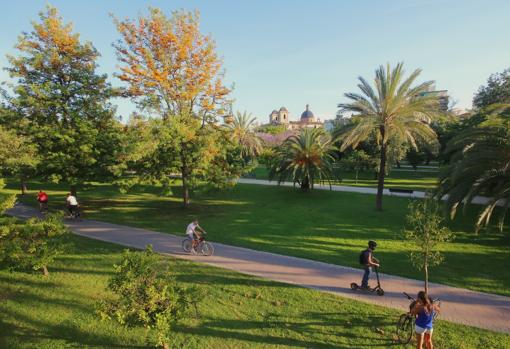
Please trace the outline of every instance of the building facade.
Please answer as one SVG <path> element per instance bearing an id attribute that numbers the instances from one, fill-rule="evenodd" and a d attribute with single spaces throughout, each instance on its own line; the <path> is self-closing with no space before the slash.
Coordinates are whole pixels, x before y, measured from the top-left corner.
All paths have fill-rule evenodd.
<path id="1" fill-rule="evenodd" d="M 299 121 L 290 121 L 290 114 L 286 108 L 282 107 L 278 110 L 273 110 L 269 116 L 269 125 L 283 125 L 289 130 L 298 130 L 304 128 L 322 128 L 325 123 L 318 118 L 317 119 L 310 109 L 308 103 L 305 110 L 301 115 Z"/>

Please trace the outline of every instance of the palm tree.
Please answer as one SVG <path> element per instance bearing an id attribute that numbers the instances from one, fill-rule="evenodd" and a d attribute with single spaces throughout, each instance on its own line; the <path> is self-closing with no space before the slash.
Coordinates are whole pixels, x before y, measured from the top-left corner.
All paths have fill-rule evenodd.
<path id="1" fill-rule="evenodd" d="M 246 112 L 241 113 L 238 111 L 227 126 L 231 131 L 231 139 L 241 146 L 241 153 L 244 158 L 252 158 L 260 154 L 262 150 L 262 144 L 260 139 L 253 131 L 253 125 L 256 119 Z"/>
<path id="2" fill-rule="evenodd" d="M 342 151 L 349 147 L 356 148 L 359 143 L 374 136 L 380 148 L 380 155 L 376 204 L 376 210 L 382 210 L 382 200 L 388 151 L 393 139 L 400 138 L 407 144 L 417 148 L 417 143 L 424 144 L 437 141 L 436 135 L 429 123 L 440 114 L 438 97 L 427 93 L 432 87 L 433 81 L 424 82 L 415 86 L 411 86 L 422 71 L 418 68 L 410 76 L 404 79 L 403 63 L 398 63 L 394 69 L 390 68 L 389 64 L 385 67 L 381 65 L 375 72 L 375 91 L 364 78 L 360 77 L 358 86 L 363 93 L 346 93 L 345 96 L 352 102 L 339 104 L 340 112 L 351 112 L 353 116 L 353 123 L 335 135 L 342 141 L 341 149 Z"/>
<path id="3" fill-rule="evenodd" d="M 323 129 L 316 129 L 306 128 L 301 130 L 299 134 L 291 136 L 281 145 L 277 152 L 276 160 L 270 168 L 269 175 L 270 180 L 277 179 L 279 184 L 290 179 L 295 183 L 299 184 L 302 190 L 313 189 L 315 181 L 327 181 L 331 186 L 331 179 L 333 179 L 333 163 L 335 159 L 334 154 L 336 148 L 330 135 L 325 133 Z"/>
<path id="4" fill-rule="evenodd" d="M 478 232 L 482 225 L 488 225 L 495 208 L 499 205 L 503 206 L 499 222 L 499 227 L 502 231 L 506 212 L 510 205 L 510 105 L 495 105 L 489 108 L 489 115 L 486 121 L 475 127 L 460 134 L 449 142 L 446 149 L 447 154 L 451 154 L 450 162 L 441 173 L 437 194 L 440 198 L 446 195 L 446 203 L 453 219 L 458 207 L 462 205 L 466 208 L 473 200 L 475 196 L 480 195 L 489 197 L 488 201 L 480 214 L 476 223 L 476 231 Z"/>

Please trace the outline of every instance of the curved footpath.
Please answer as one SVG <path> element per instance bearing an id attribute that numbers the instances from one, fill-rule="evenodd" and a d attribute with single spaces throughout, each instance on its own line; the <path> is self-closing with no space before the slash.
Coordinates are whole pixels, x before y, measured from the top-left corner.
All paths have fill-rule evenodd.
<path id="1" fill-rule="evenodd" d="M 350 291 L 349 284 L 354 281 L 359 283 L 362 271 L 357 269 L 259 251 L 215 243 L 215 256 L 208 257 L 188 255 L 182 252 L 181 243 L 184 237 L 91 220 L 67 221 L 67 225 L 74 234 L 131 247 L 142 249 L 148 244 L 152 244 L 155 251 L 178 258 L 187 259 L 268 279 L 307 287 L 349 298 L 405 311 L 410 304 L 402 294 L 402 290 L 414 295 L 422 288 L 423 282 L 385 274 L 381 274 L 381 283 L 386 295 L 382 297 L 376 295 Z M 430 293 L 442 300 L 442 311 L 441 318 L 453 322 L 501 332 L 510 333 L 510 297 L 484 293 L 432 283 Z M 38 214 L 36 209 L 23 205 L 18 205 L 7 213 L 22 218 L 32 217 Z"/>
<path id="2" fill-rule="evenodd" d="M 350 192 L 362 194 L 370 194 L 374 195 L 377 194 L 377 188 L 370 187 L 333 185 L 330 186 L 326 184 L 315 184 L 313 189 L 323 190 L 327 190 L 345 192 Z M 246 178 L 241 178 L 236 182 L 243 184 L 248 184 L 272 186 L 278 186 L 278 182 L 269 180 Z M 426 192 L 413 190 L 413 193 L 409 194 L 403 193 L 391 193 L 388 188 L 383 190 L 383 195 L 396 196 L 410 198 L 425 198 L 427 194 Z M 479 196 L 475 196 L 472 201 L 473 204 L 485 204 L 489 201 L 487 197 Z M 295 185 L 291 182 L 283 182 L 279 185 L 290 187 Z M 502 206 L 502 202 L 497 205 Z M 444 196 L 442 200 L 446 200 Z"/>

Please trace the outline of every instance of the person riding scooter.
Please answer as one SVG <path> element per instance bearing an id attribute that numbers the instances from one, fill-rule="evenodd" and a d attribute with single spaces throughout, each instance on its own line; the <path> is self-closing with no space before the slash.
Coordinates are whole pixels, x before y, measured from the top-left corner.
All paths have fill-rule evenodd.
<path id="1" fill-rule="evenodd" d="M 373 255 L 374 250 L 378 246 L 376 242 L 372 240 L 368 242 L 368 248 L 360 253 L 360 264 L 364 265 L 364 272 L 361 284 L 361 289 L 370 289 L 368 283 L 372 269 L 372 267 L 379 267 L 380 265 L 379 261 Z"/>

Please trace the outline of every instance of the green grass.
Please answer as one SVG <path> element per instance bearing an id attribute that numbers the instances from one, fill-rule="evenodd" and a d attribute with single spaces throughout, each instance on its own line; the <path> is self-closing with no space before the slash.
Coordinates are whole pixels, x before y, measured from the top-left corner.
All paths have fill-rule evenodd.
<path id="1" fill-rule="evenodd" d="M 426 191 L 435 188 L 438 179 L 437 173 L 432 172 L 404 171 L 393 170 L 386 178 L 385 183 L 385 188 L 403 188 Z M 363 172 L 359 173 L 357 182 L 355 179 L 355 173 L 353 172 L 344 171 L 340 173 L 341 179 L 340 181 L 333 181 L 334 184 L 340 185 L 366 187 L 377 187 L 377 181 L 374 177 L 374 172 Z M 259 166 L 252 171 L 248 177 L 258 179 L 268 179 L 268 172 L 265 166 Z"/>
<path id="2" fill-rule="evenodd" d="M 174 327 L 173 348 L 332 348 L 378 348 L 401 347 L 394 344 L 393 330 L 399 311 L 350 300 L 316 291 L 248 276 L 234 272 L 195 263 L 167 258 L 179 283 L 201 288 L 205 295 L 198 305 L 199 318 L 193 312 Z M 50 268 L 49 278 L 33 273 L 0 271 L 0 347 L 13 349 L 22 348 L 141 348 L 152 347 L 143 328 L 125 328 L 112 321 L 101 322 L 94 312 L 96 301 L 112 296 L 105 291 L 106 283 L 112 272 L 112 265 L 121 259 L 122 247 L 79 237 L 73 237 L 76 248 L 73 252 L 58 258 Z M 437 321 L 434 333 L 436 348 L 509 348 L 510 336 L 442 321 Z"/>
<path id="3" fill-rule="evenodd" d="M 380 245 L 376 253 L 382 264 L 382 272 L 421 280 L 422 274 L 410 264 L 408 254 L 409 246 L 401 237 L 409 199 L 395 197 L 384 197 L 384 212 L 374 211 L 375 196 L 371 195 L 324 191 L 315 191 L 304 193 L 294 188 L 251 185 L 240 185 L 226 191 L 195 195 L 190 209 L 182 209 L 179 196 L 167 198 L 157 195 L 160 189 L 151 186 L 139 187 L 130 194 L 121 194 L 113 186 L 105 184 L 86 185 L 80 189 L 79 196 L 84 206 L 84 217 L 181 235 L 190 220 L 197 216 L 213 241 L 358 268 L 358 255 L 369 239 L 377 240 Z M 469 210 L 466 216 L 462 215 L 450 225 L 456 236 L 455 241 L 444 245 L 445 263 L 431 269 L 431 281 L 476 290 L 510 296 L 510 269 L 503 267 L 508 264 L 510 245 L 509 230 L 499 233 L 494 228 L 476 235 L 473 231 L 474 210 Z M 22 200 L 35 205 L 35 191 L 42 187 L 49 192 L 51 209 L 62 208 L 66 186 L 30 183 L 32 192 Z"/>

